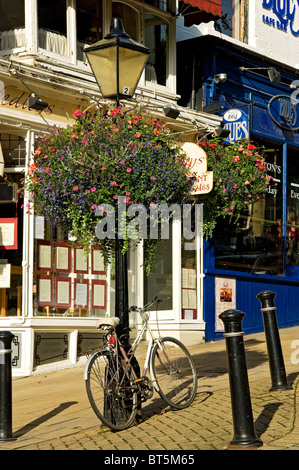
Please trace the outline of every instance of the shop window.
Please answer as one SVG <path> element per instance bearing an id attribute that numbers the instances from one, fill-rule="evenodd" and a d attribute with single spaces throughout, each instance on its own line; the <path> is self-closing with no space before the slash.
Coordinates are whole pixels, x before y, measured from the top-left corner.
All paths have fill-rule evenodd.
<path id="1" fill-rule="evenodd" d="M 182 237 L 182 250 L 181 257 L 182 261 L 181 276 L 181 289 L 182 319 L 188 320 L 192 320 L 197 319 L 197 263 L 196 250 L 185 249 L 185 243 L 195 243 L 194 239 L 192 240 L 186 240 Z"/>
<path id="2" fill-rule="evenodd" d="M 139 30 L 138 26 L 140 21 L 140 17 L 137 11 L 129 6 L 121 2 L 112 2 L 112 18 L 121 18 L 122 20 L 125 32 L 131 37 L 131 39 L 135 40 L 139 43 Z"/>
<path id="3" fill-rule="evenodd" d="M 166 86 L 168 75 L 168 50 L 169 46 L 168 35 L 168 25 L 162 18 L 151 14 L 145 14 L 145 44 L 151 51 L 147 63 L 145 72 L 146 74 L 146 80 L 157 84 Z"/>
<path id="4" fill-rule="evenodd" d="M 0 0 L 0 9 L 1 13 L 0 18 L 0 50 L 6 50 L 15 49 L 21 47 L 25 45 L 25 13 L 24 0 Z"/>
<path id="5" fill-rule="evenodd" d="M 216 31 L 218 31 L 228 36 L 233 36 L 233 21 L 235 9 L 235 5 L 236 1 L 234 0 L 223 0 L 221 1 L 222 9 L 222 15 L 220 19 L 215 22 L 215 27 Z"/>
<path id="6" fill-rule="evenodd" d="M 85 61 L 87 60 L 83 52 L 83 51 L 86 46 L 96 42 L 103 38 L 103 27 L 102 4 L 102 0 L 92 0 L 88 2 L 85 0 L 77 0 L 76 5 L 77 33 L 77 54 L 78 60 Z"/>
<path id="7" fill-rule="evenodd" d="M 1 145 L 6 168 L 14 167 L 16 166 L 21 167 L 25 167 L 26 153 L 26 144 L 24 138 L 20 136 L 10 134 L 0 133 L 0 141 Z"/>
<path id="8" fill-rule="evenodd" d="M 287 192 L 287 242 L 286 246 L 287 252 L 287 274 L 299 274 L 299 270 L 294 267 L 299 267 L 299 183 L 298 160 L 298 150 L 289 147 L 287 154 L 287 173 L 288 177 Z"/>
<path id="9" fill-rule="evenodd" d="M 237 216 L 219 221 L 215 231 L 215 268 L 237 271 L 242 271 L 261 274 L 281 275 L 283 271 L 282 254 L 283 249 L 282 244 L 282 147 L 277 144 L 258 142 L 265 145 L 265 153 L 267 172 L 272 178 L 265 194 L 260 197 L 259 201 Z"/>
<path id="10" fill-rule="evenodd" d="M 3 197 L 3 195 L 7 196 L 10 193 L 4 189 L 1 184 L 0 195 L 0 272 L 4 269 L 9 268 L 9 280 L 1 278 L 0 283 L 0 316 L 21 316 L 22 312 L 22 270 L 23 248 L 23 201 L 20 199 L 16 201 L 13 197 L 11 202 L 8 197 Z M 16 174 L 9 174 L 7 176 L 9 183 L 14 183 L 19 187 L 21 176 Z M 4 286 L 1 282 L 5 282 Z"/>
<path id="11" fill-rule="evenodd" d="M 47 0 L 38 0 L 38 26 L 39 30 L 38 33 L 39 47 L 58 54 L 66 56 L 67 54 L 67 35 L 66 8 L 66 0 L 54 0 L 50 2 Z"/>
<path id="12" fill-rule="evenodd" d="M 35 261 L 33 295 L 34 316 L 77 316 L 81 317 L 92 316 L 105 316 L 107 309 L 107 277 L 101 252 L 97 247 L 93 247 L 89 255 L 85 255 L 83 247 L 74 241 L 71 235 L 45 221 L 44 217 L 37 217 L 35 221 Z"/>
<path id="13" fill-rule="evenodd" d="M 148 303 L 155 297 L 162 298 L 163 300 L 159 307 L 162 310 L 172 310 L 172 304 L 173 271 L 172 260 L 172 242 L 171 227 L 170 225 L 169 239 L 162 240 L 158 245 L 155 258 L 154 266 L 153 266 L 149 275 L 144 277 L 144 304 Z"/>

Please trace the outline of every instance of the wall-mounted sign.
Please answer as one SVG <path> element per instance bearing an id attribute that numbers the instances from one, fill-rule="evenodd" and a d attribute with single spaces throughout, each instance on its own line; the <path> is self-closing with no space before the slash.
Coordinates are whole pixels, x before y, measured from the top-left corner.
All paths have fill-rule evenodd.
<path id="1" fill-rule="evenodd" d="M 191 191 L 191 195 L 197 195 L 209 193 L 213 187 L 213 171 L 207 171 L 207 156 L 204 150 L 194 143 L 187 142 L 183 144 L 182 149 L 188 157 L 187 166 L 189 170 L 189 176 L 196 176 L 196 181 L 195 181 Z"/>
<path id="2" fill-rule="evenodd" d="M 270 100 L 268 104 L 268 108 L 269 114 L 274 122 L 283 129 L 290 131 L 299 131 L 299 104 L 292 100 L 291 96 L 285 95 L 276 95 Z"/>
<path id="3" fill-rule="evenodd" d="M 293 0 L 263 0 L 262 5 L 263 8 L 268 14 L 263 14 L 262 18 L 264 23 L 277 29 L 286 32 L 290 31 L 295 37 L 299 37 L 299 27 L 298 23 L 299 5 L 297 2 L 293 2 Z M 270 14 L 275 16 L 269 16 L 269 12 Z"/>
<path id="4" fill-rule="evenodd" d="M 237 109 L 230 109 L 224 113 L 223 118 L 224 127 L 230 130 L 230 133 L 228 137 L 225 141 L 227 143 L 234 143 L 239 141 L 243 139 L 249 139 L 249 119 L 247 114 L 243 110 Z"/>

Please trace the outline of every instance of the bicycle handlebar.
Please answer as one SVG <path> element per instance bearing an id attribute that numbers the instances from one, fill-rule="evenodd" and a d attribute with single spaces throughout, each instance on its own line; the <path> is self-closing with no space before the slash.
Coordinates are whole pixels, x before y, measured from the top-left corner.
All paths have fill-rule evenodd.
<path id="1" fill-rule="evenodd" d="M 151 300 L 148 304 L 144 305 L 144 307 L 138 307 L 134 305 L 134 306 L 129 307 L 129 311 L 144 311 L 150 307 L 151 306 L 155 304 L 159 304 L 159 303 L 163 302 L 164 299 L 161 299 L 156 296 L 156 297 Z"/>

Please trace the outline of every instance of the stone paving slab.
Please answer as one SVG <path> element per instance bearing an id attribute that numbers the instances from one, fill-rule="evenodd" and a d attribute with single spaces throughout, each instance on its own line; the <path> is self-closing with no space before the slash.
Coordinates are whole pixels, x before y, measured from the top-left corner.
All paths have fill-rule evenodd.
<path id="1" fill-rule="evenodd" d="M 196 345 L 189 348 L 196 363 L 198 374 L 198 392 L 194 402 L 188 409 L 176 411 L 172 410 L 156 395 L 143 405 L 143 422 L 119 433 L 101 428 L 101 424 L 89 405 L 83 378 L 83 365 L 74 368 L 13 380 L 13 432 L 16 440 L 12 442 L 0 442 L 0 450 L 100 450 L 108 452 L 129 451 L 184 451 L 193 453 L 202 450 L 215 450 L 219 451 L 228 449 L 233 436 L 233 425 L 225 340 Z M 299 376 L 299 366 L 294 359 L 294 341 L 299 339 L 299 327 L 280 330 L 281 340 L 289 383 L 294 387 L 290 390 L 270 393 L 271 383 L 265 339 L 263 333 L 248 335 L 244 339 L 252 405 L 256 434 L 264 443 L 258 450 L 299 450 L 298 392 Z M 145 348 L 139 359 L 141 363 Z"/>

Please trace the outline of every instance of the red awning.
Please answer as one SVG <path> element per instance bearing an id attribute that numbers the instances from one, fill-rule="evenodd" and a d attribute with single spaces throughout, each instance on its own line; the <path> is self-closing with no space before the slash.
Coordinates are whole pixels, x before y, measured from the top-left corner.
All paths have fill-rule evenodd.
<path id="1" fill-rule="evenodd" d="M 199 24 L 203 22 L 215 21 L 221 17 L 222 11 L 221 4 L 221 0 L 186 0 L 182 1 L 179 1 L 179 11 L 182 16 L 184 16 L 184 26 L 191 26 L 194 24 Z"/>

